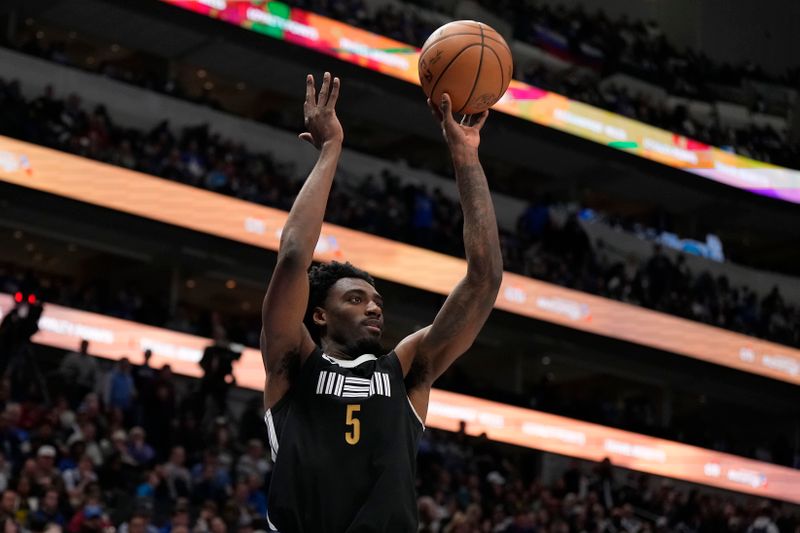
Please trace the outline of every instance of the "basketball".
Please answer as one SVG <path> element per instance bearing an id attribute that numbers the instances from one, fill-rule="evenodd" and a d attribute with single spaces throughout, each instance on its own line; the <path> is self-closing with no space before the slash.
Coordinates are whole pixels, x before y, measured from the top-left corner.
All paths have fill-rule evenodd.
<path id="1" fill-rule="evenodd" d="M 504 38 L 490 26 L 476 21 L 462 20 L 445 24 L 432 33 L 422 47 L 418 63 L 420 80 L 424 93 L 435 103 L 439 103 L 444 92 L 451 96 L 453 112 L 461 114 L 473 114 L 482 112 L 497 102 L 507 90 L 513 74 L 513 64 L 511 52 Z"/>

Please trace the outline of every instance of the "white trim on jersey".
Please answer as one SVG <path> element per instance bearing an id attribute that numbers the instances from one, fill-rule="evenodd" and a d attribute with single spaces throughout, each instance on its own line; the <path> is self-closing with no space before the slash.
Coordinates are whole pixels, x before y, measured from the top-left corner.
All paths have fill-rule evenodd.
<path id="1" fill-rule="evenodd" d="M 384 385 L 385 383 L 384 391 L 384 395 L 391 397 L 391 388 L 388 373 L 376 373 L 383 377 Z"/>
<path id="2" fill-rule="evenodd" d="M 328 374 L 327 381 L 325 389 L 325 394 L 329 395 L 333 392 L 333 388 L 337 375 L 337 373 L 333 372 L 329 372 Z"/>
<path id="3" fill-rule="evenodd" d="M 275 428 L 273 419 L 270 411 L 272 410 L 268 409 L 265 414 L 264 419 L 267 426 L 268 432 L 268 438 L 270 446 L 271 454 L 272 461 L 275 463 L 279 449 L 279 445 Z"/>
<path id="4" fill-rule="evenodd" d="M 421 419 L 421 418 L 417 412 L 410 399 L 410 398 L 406 397 L 408 401 L 409 406 L 412 412 L 415 416 L 421 425 L 423 429 L 423 432 L 426 428 L 426 427 L 424 423 Z"/>
<path id="5" fill-rule="evenodd" d="M 377 360 L 376 356 L 372 354 L 364 354 L 353 360 L 343 360 L 335 358 L 323 353 L 322 357 L 329 362 L 338 366 L 345 368 L 353 368 L 358 366 L 368 361 Z"/>
<path id="6" fill-rule="evenodd" d="M 278 530 L 276 526 L 272 523 L 267 512 L 266 515 L 266 519 L 271 532 L 272 531 L 278 532 Z"/>

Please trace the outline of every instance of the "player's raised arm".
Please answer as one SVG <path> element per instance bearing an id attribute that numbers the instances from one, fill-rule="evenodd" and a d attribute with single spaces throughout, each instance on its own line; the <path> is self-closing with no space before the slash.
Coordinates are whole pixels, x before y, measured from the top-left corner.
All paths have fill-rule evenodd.
<path id="1" fill-rule="evenodd" d="M 460 125 L 453 118 L 449 95 L 445 94 L 441 102 L 435 105 L 428 101 L 434 115 L 441 124 L 443 134 L 451 153 L 464 219 L 463 235 L 468 271 L 446 300 L 431 325 L 413 334 L 398 345 L 396 351 L 407 374 L 414 359 L 424 364 L 421 389 L 429 389 L 431 383 L 437 378 L 462 354 L 471 346 L 494 305 L 503 275 L 502 258 L 495 214 L 486 178 L 478 157 L 481 130 L 489 111 L 465 119 Z M 418 403 L 411 399 L 418 411 L 426 411 L 428 393 L 423 391 L 424 401 Z"/>
<path id="2" fill-rule="evenodd" d="M 314 344 L 303 322 L 309 295 L 309 285 L 307 271 L 311 264 L 315 247 L 320 235 L 325 209 L 341 152 L 343 139 L 343 130 L 335 112 L 335 107 L 341 82 L 326 72 L 318 96 L 312 74 L 307 76 L 304 112 L 306 131 L 299 136 L 320 150 L 318 159 L 304 184 L 291 209 L 281 235 L 277 261 L 262 307 L 263 328 L 261 338 L 262 353 L 270 387 L 265 392 L 265 403 L 268 408 L 282 397 L 289 385 L 287 372 L 290 358 L 305 358 L 313 351 Z"/>

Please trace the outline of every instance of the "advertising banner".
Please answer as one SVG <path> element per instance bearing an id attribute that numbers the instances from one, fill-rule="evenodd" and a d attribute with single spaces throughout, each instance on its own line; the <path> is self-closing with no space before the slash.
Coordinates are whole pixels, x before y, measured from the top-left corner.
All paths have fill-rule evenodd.
<path id="1" fill-rule="evenodd" d="M 286 212 L 12 139 L 0 137 L 0 180 L 10 183 L 246 244 L 277 251 L 280 233 L 287 218 Z M 654 311 L 565 288 L 512 273 L 505 273 L 495 308 L 503 311 L 633 343 L 800 385 L 800 350 Z M 446 296 L 465 273 L 467 264 L 461 259 L 331 224 L 324 224 L 315 255 L 316 261 L 348 260 L 377 277 Z"/>
<path id="2" fill-rule="evenodd" d="M 757 161 L 612 113 L 518 81 L 513 79 L 506 94 L 493 108 L 522 119 L 553 128 L 695 174 L 699 176 L 758 194 L 800 204 L 800 171 Z M 280 2 L 260 0 L 160 0 L 167 3 L 259 33 L 332 56 L 344 61 L 412 83 L 419 84 L 417 65 L 419 50 L 414 47 L 305 10 L 290 7 Z M 425 104 L 421 93 L 420 103 Z"/>
<path id="3" fill-rule="evenodd" d="M 608 457 L 615 465 L 644 472 L 800 504 L 800 471 L 665 440 L 455 393 L 434 389 L 431 394 L 426 426 L 455 432 L 463 420 L 470 435 L 486 433 L 489 439 L 529 448 L 595 461 Z M 39 322 L 40 331 L 32 338 L 34 342 L 67 350 L 76 350 L 83 338 L 90 341 L 90 354 L 114 360 L 127 357 L 135 364 L 141 364 L 144 349 L 153 350 L 151 365 L 157 368 L 168 363 L 175 373 L 195 377 L 202 375 L 199 364 L 204 348 L 212 343 L 209 339 L 55 305 L 46 304 Z M 260 351 L 247 347 L 233 367 L 237 386 L 263 391 L 265 378 Z M 12 296 L 0 293 L 0 320 L 15 306 Z"/>

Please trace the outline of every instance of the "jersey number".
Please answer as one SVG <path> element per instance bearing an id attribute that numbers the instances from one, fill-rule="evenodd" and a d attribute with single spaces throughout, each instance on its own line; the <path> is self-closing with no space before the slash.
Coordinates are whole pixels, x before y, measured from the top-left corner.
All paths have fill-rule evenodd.
<path id="1" fill-rule="evenodd" d="M 346 426 L 352 426 L 352 431 L 345 431 L 345 439 L 348 444 L 353 445 L 357 444 L 360 439 L 360 420 L 353 416 L 360 411 L 360 405 L 353 404 L 347 405 L 346 416 Z"/>

